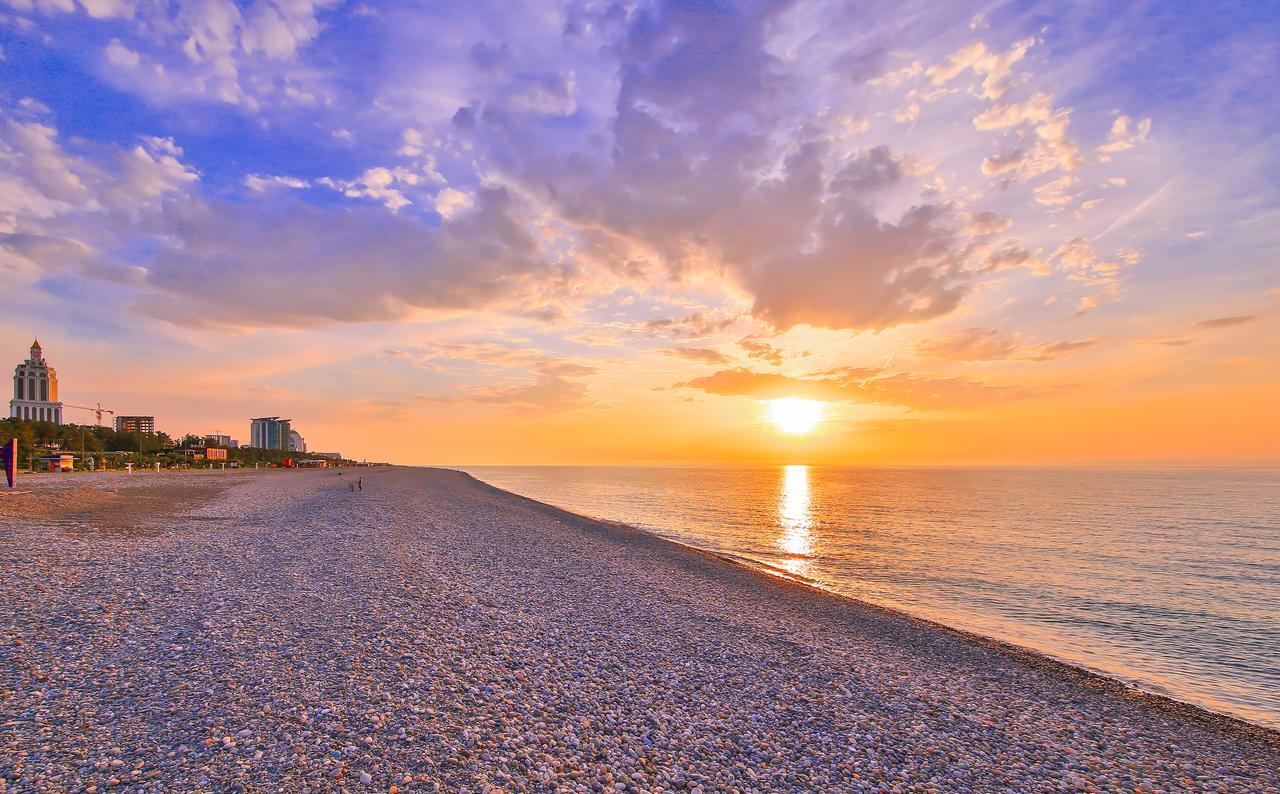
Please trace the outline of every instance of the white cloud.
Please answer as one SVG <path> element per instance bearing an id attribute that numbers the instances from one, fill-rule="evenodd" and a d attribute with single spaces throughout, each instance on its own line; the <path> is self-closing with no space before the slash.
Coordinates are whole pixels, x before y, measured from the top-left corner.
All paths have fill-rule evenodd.
<path id="1" fill-rule="evenodd" d="M 244 179 L 244 185 L 255 192 L 262 192 L 273 187 L 283 187 L 295 189 L 302 189 L 310 187 L 310 182 L 296 177 L 275 175 L 271 176 L 264 176 L 256 174 L 249 174 Z"/>
<path id="2" fill-rule="evenodd" d="M 104 50 L 104 55 L 107 61 L 115 66 L 127 69 L 136 69 L 141 61 L 141 56 L 136 52 L 130 49 L 118 39 L 113 39 Z"/>
<path id="3" fill-rule="evenodd" d="M 1063 176 L 1041 185 L 1033 190 L 1034 201 L 1038 204 L 1055 209 L 1060 209 L 1072 203 L 1076 198 L 1067 192 L 1078 180 L 1071 176 Z"/>
<path id="4" fill-rule="evenodd" d="M 402 133 L 402 144 L 397 153 L 406 157 L 415 157 L 420 156 L 425 153 L 425 137 L 421 131 L 411 128 L 406 128 Z"/>
<path id="5" fill-rule="evenodd" d="M 474 203 L 474 198 L 471 194 L 448 187 L 439 192 L 435 200 L 435 209 L 444 219 L 449 219 L 458 213 L 472 207 Z"/>
<path id="6" fill-rule="evenodd" d="M 321 180 L 339 190 L 348 197 L 365 197 L 380 201 L 393 212 L 413 203 L 395 186 L 398 180 L 397 176 L 393 171 L 384 167 L 368 168 L 361 176 L 351 180 Z"/>
<path id="7" fill-rule="evenodd" d="M 982 96 L 994 100 L 1000 100 L 1010 89 L 1012 68 L 1037 41 L 1033 38 L 1027 38 L 1016 43 L 1005 53 L 992 53 L 983 42 L 972 43 L 953 53 L 945 61 L 928 69 L 926 74 L 934 86 L 944 85 L 968 69 L 972 69 L 976 74 L 983 75 Z"/>
<path id="8" fill-rule="evenodd" d="M 1099 152 L 1112 153 L 1126 150 L 1147 139 L 1152 127 L 1152 121 L 1148 118 L 1135 123 L 1128 116 L 1120 115 L 1113 123 L 1108 140 L 1105 144 L 1098 147 Z"/>
<path id="9" fill-rule="evenodd" d="M 28 12 L 37 12 L 47 14 L 67 13 L 75 11 L 76 7 L 74 0 L 4 0 L 6 4 L 17 11 Z"/>
<path id="10" fill-rule="evenodd" d="M 120 18 L 133 18 L 135 11 L 135 3 L 130 0 L 79 0 L 80 4 L 90 17 L 97 19 Z"/>
<path id="11" fill-rule="evenodd" d="M 990 106 L 973 118 L 973 125 L 977 130 L 997 130 L 1013 127 L 1027 123 L 1037 124 L 1047 122 L 1053 116 L 1052 97 L 1044 92 L 1038 92 L 1030 98 L 1020 102 L 1000 102 Z"/>

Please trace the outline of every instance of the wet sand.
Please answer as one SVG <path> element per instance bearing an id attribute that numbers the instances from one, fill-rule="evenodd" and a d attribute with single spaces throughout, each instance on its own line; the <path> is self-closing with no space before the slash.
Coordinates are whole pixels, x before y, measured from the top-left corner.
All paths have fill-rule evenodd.
<path id="1" fill-rule="evenodd" d="M 33 493 L 0 500 L 0 774 L 10 790 L 302 790 L 773 791 L 1280 791 L 1280 744 L 1275 733 L 1155 698 L 1049 660 L 760 573 L 638 531 L 589 520 L 494 489 L 456 471 L 380 469 L 333 471 L 38 476 L 22 482 Z M 346 484 L 358 475 L 367 488 L 352 494 Z"/>

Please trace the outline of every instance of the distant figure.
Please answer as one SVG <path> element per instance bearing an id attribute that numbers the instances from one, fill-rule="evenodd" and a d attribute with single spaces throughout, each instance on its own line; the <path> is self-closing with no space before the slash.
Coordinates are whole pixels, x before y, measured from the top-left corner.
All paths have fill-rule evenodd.
<path id="1" fill-rule="evenodd" d="M 362 490 L 362 477 L 358 478 L 357 485 L 358 486 L 359 490 Z"/>
<path id="2" fill-rule="evenodd" d="M 354 492 L 355 490 L 355 485 L 351 483 L 348 483 L 348 488 L 349 492 Z"/>

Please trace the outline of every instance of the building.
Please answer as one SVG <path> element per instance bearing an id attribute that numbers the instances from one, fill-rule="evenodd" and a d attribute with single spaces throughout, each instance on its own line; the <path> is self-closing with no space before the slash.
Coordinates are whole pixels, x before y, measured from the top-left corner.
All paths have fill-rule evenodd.
<path id="1" fill-rule="evenodd" d="M 291 420 L 277 417 L 264 417 L 251 419 L 250 445 L 255 448 L 289 450 L 291 428 L 290 424 Z"/>
<path id="2" fill-rule="evenodd" d="M 114 420 L 115 432 L 126 432 L 148 434 L 154 434 L 154 416 L 116 416 Z"/>
<path id="3" fill-rule="evenodd" d="M 36 339 L 30 348 L 28 360 L 16 365 L 14 379 L 14 395 L 10 403 L 10 417 L 27 420 L 62 423 L 62 405 L 58 400 L 58 384 L 56 371 L 44 360 L 40 343 Z"/>
<path id="4" fill-rule="evenodd" d="M 226 461 L 228 458 L 228 454 L 227 449 L 212 447 L 205 448 L 206 458 L 211 461 L 216 460 Z"/>
<path id="5" fill-rule="evenodd" d="M 228 435 L 216 434 L 204 435 L 204 440 L 207 445 L 229 449 L 237 447 L 237 442 Z"/>
<path id="6" fill-rule="evenodd" d="M 298 431 L 292 429 L 290 433 L 289 450 L 294 452 L 305 453 L 307 449 L 305 441 Z"/>
<path id="7" fill-rule="evenodd" d="M 338 461 L 342 460 L 341 453 L 335 452 L 313 452 L 309 454 L 315 458 L 322 458 L 330 460 Z"/>

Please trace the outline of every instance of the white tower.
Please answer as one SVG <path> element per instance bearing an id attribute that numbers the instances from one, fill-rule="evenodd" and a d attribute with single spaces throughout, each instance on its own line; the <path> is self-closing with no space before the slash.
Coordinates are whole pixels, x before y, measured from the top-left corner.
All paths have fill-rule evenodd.
<path id="1" fill-rule="evenodd" d="M 15 367 L 13 398 L 10 402 L 10 417 L 19 419 L 50 422 L 62 424 L 62 405 L 58 400 L 56 371 L 44 361 L 39 341 L 35 340 L 31 346 L 29 358 Z"/>

